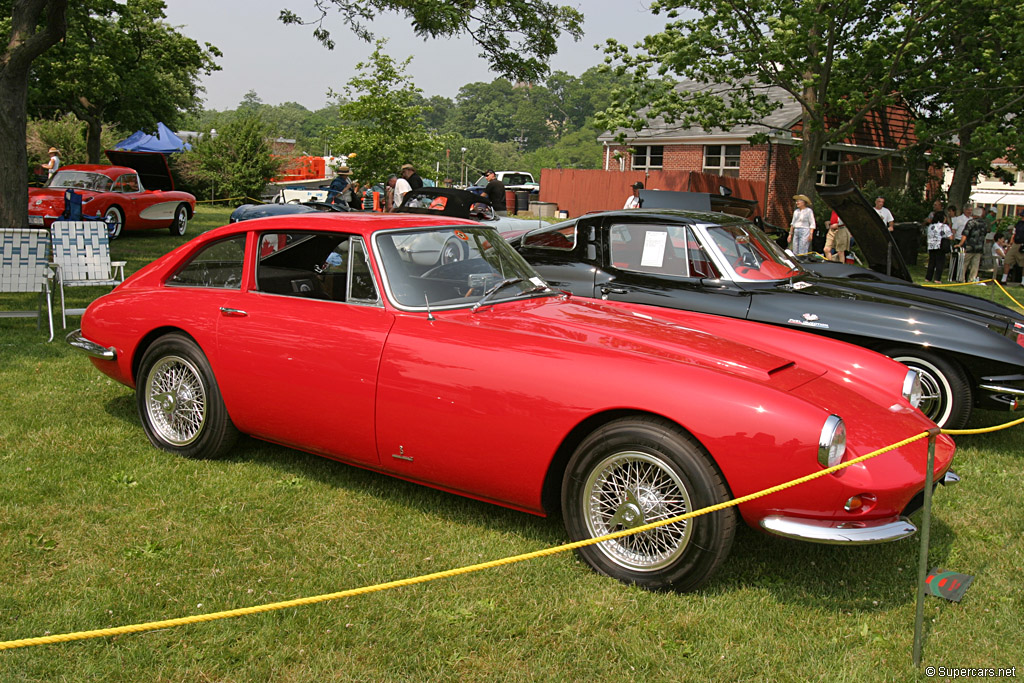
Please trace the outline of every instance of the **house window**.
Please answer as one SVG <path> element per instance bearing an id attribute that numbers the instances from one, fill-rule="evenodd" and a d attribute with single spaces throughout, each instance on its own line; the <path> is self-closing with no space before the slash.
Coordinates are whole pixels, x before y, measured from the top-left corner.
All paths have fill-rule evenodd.
<path id="1" fill-rule="evenodd" d="M 659 169 L 663 167 L 663 146 L 638 146 L 634 148 L 632 156 L 632 170 Z"/>
<path id="2" fill-rule="evenodd" d="M 704 149 L 704 157 L 703 172 L 714 175 L 732 177 L 739 177 L 741 145 L 707 145 Z"/>
<path id="3" fill-rule="evenodd" d="M 837 150 L 831 150 L 823 149 L 821 153 L 821 161 L 822 165 L 819 169 L 817 184 L 825 186 L 835 186 L 839 184 L 840 176 L 840 168 L 837 164 L 842 161 L 842 153 Z"/>

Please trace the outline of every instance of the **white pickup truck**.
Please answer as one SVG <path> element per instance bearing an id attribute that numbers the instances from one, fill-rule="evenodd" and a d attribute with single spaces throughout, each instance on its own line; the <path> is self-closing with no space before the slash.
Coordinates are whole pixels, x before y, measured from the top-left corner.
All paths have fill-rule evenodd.
<path id="1" fill-rule="evenodd" d="M 522 191 L 539 192 L 539 185 L 534 179 L 531 173 L 527 172 L 513 171 L 495 171 L 498 180 L 502 182 L 507 190 L 518 191 Z M 485 176 L 480 176 L 474 185 L 483 187 L 487 185 L 487 180 Z"/>

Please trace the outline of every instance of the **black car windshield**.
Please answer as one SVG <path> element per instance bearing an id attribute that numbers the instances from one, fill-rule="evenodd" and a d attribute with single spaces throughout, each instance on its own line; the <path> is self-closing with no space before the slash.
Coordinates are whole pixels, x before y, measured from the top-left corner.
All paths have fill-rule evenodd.
<path id="1" fill-rule="evenodd" d="M 374 238 L 375 249 L 385 274 L 389 292 L 393 301 L 404 308 L 423 310 L 443 308 L 470 307 L 480 301 L 493 287 L 505 281 L 507 285 L 490 293 L 488 304 L 526 296 L 543 295 L 553 292 L 527 263 L 492 228 L 461 226 L 380 232 Z"/>
<path id="2" fill-rule="evenodd" d="M 103 174 L 73 170 L 59 170 L 48 183 L 46 187 L 57 188 L 71 188 L 102 192 L 110 191 L 112 180 Z"/>
<path id="3" fill-rule="evenodd" d="M 705 227 L 710 243 L 709 247 L 717 250 L 738 280 L 759 281 L 788 279 L 806 273 L 797 261 L 780 248 L 754 225 L 747 223 L 738 223 L 726 225 L 711 225 Z"/>

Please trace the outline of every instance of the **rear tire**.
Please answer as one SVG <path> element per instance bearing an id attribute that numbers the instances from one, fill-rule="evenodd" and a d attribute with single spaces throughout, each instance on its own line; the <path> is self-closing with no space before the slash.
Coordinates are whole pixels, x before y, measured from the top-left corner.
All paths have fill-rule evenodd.
<path id="1" fill-rule="evenodd" d="M 144 353 L 137 381 L 136 398 L 139 415 L 148 438 L 155 447 L 188 457 L 211 458 L 222 456 L 233 446 L 238 434 L 226 410 L 211 368 L 200 347 L 188 337 L 174 333 L 160 338 Z"/>
<path id="2" fill-rule="evenodd" d="M 562 509 L 566 530 L 573 541 L 591 538 L 665 519 L 728 500 L 730 493 L 708 454 L 694 439 L 669 422 L 651 417 L 617 419 L 599 428 L 583 440 L 569 462 L 562 487 Z M 736 509 L 726 509 L 637 534 L 580 548 L 579 556 L 597 572 L 649 590 L 693 591 L 705 584 L 729 554 L 735 531 Z"/>
<path id="3" fill-rule="evenodd" d="M 899 347 L 882 350 L 884 354 L 920 373 L 923 393 L 920 410 L 940 427 L 946 429 L 961 429 L 967 424 L 973 406 L 973 398 L 970 383 L 966 374 L 956 363 L 931 352 L 912 348 Z"/>

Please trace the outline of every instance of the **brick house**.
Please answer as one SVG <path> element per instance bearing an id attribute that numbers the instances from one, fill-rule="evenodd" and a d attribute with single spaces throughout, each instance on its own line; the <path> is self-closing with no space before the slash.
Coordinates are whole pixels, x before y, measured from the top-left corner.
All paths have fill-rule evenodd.
<path id="1" fill-rule="evenodd" d="M 781 106 L 758 123 L 737 126 L 729 130 L 685 127 L 654 118 L 645 129 L 627 134 L 625 144 L 618 143 L 616 133 L 607 132 L 597 138 L 604 146 L 604 171 L 675 171 L 694 172 L 741 179 L 764 186 L 764 218 L 775 224 L 786 225 L 793 209 L 792 196 L 796 193 L 799 162 L 794 141 L 799 139 L 802 127 L 800 105 L 781 88 L 767 87 L 763 92 Z M 890 106 L 866 117 L 856 131 L 841 144 L 828 145 L 823 151 L 817 183 L 833 186 L 849 179 L 859 186 L 870 180 L 887 187 L 891 180 L 903 180 L 906 170 L 901 156 L 879 156 L 885 152 L 904 148 L 916 142 L 913 120 L 905 106 Z M 686 80 L 676 87 L 688 92 L 720 88 Z M 746 138 L 758 133 L 768 133 L 768 142 L 752 145 Z"/>

